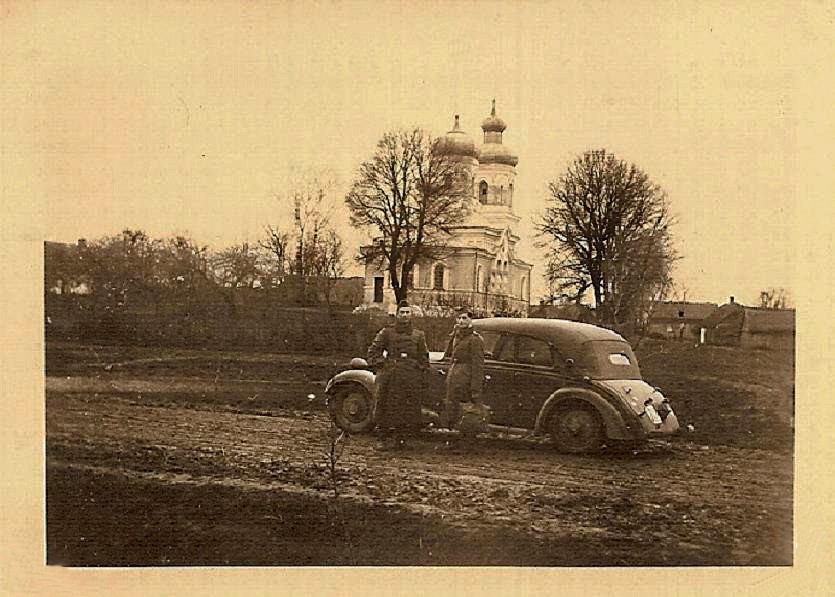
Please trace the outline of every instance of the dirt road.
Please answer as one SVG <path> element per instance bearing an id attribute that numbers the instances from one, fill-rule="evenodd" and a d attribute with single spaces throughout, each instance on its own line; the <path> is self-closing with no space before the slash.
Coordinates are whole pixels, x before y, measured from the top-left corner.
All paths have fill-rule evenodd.
<path id="1" fill-rule="evenodd" d="M 790 565 L 792 560 L 792 460 L 790 452 L 681 442 L 653 444 L 641 451 L 578 457 L 555 454 L 549 447 L 529 440 L 484 437 L 466 454 L 448 450 L 441 432 L 426 433 L 406 452 L 378 452 L 370 437 L 347 437 L 337 444 L 339 456 L 333 477 L 328 456 L 333 436 L 324 411 L 293 408 L 272 409 L 256 415 L 235 402 L 184 397 L 182 391 L 150 387 L 143 393 L 124 379 L 104 385 L 96 378 L 47 377 L 47 562 L 74 565 L 248 564 L 663 565 Z M 308 389 L 303 382 L 286 390 L 298 393 Z"/>

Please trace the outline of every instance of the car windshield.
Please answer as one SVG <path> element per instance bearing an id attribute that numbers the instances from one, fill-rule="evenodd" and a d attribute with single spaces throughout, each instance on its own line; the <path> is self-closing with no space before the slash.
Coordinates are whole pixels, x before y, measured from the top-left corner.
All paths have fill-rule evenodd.
<path id="1" fill-rule="evenodd" d="M 611 380 L 642 379 L 636 358 L 628 343 L 614 340 L 597 340 L 583 343 L 583 357 L 578 364 L 588 374 L 594 379 Z"/>

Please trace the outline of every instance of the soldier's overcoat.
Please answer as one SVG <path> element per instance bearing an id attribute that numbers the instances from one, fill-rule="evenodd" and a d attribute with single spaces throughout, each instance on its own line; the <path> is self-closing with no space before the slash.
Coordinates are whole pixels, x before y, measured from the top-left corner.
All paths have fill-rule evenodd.
<path id="1" fill-rule="evenodd" d="M 425 391 L 425 381 L 429 360 L 424 331 L 413 329 L 410 323 L 405 325 L 398 322 L 394 326 L 384 328 L 378 332 L 368 350 L 368 363 L 377 370 L 375 386 L 377 395 L 375 417 L 377 426 L 383 433 L 394 430 L 405 431 L 414 431 L 421 427 L 421 399 Z"/>
<path id="2" fill-rule="evenodd" d="M 484 353 L 484 342 L 482 337 L 470 327 L 462 330 L 457 330 L 451 335 L 445 356 L 451 359 L 452 365 L 448 373 L 446 383 L 445 409 L 445 418 L 448 427 L 453 427 L 458 423 L 461 417 L 461 402 L 468 402 L 481 397 L 483 387 Z"/>

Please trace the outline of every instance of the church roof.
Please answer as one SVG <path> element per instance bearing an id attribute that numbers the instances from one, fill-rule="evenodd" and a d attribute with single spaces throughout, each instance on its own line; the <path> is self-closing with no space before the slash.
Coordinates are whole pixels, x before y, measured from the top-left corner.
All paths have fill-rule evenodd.
<path id="1" fill-rule="evenodd" d="M 493 98 L 491 113 L 487 118 L 482 121 L 481 129 L 485 132 L 503 132 L 507 127 L 505 121 L 496 115 L 495 100 Z"/>
<path id="2" fill-rule="evenodd" d="M 485 141 L 479 150 L 478 158 L 480 163 L 485 164 L 495 163 L 516 166 L 518 163 L 518 156 L 508 147 L 502 143 L 502 133 L 507 127 L 506 122 L 496 115 L 495 98 L 492 102 L 491 115 L 482 122 L 482 128 L 485 134 Z"/>
<path id="3" fill-rule="evenodd" d="M 465 132 L 461 129 L 460 124 L 459 116 L 457 113 L 455 117 L 453 129 L 447 132 L 443 140 L 446 149 L 453 155 L 464 157 L 477 157 L 477 151 L 474 140 Z"/>
<path id="4" fill-rule="evenodd" d="M 480 147 L 478 159 L 480 163 L 498 163 L 515 167 L 518 163 L 518 157 L 505 145 L 498 143 L 485 143 Z"/>

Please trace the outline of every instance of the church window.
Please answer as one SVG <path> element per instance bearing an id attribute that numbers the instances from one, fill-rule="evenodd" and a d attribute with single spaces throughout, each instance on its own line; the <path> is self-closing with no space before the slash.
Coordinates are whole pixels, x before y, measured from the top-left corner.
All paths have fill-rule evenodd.
<path id="1" fill-rule="evenodd" d="M 520 290 L 520 298 L 524 300 L 526 297 L 526 293 L 527 279 L 526 277 L 522 277 L 521 281 Z"/>
<path id="2" fill-rule="evenodd" d="M 514 188 L 513 183 L 509 183 L 509 198 L 508 205 L 512 207 L 513 198 L 513 194 Z"/>
<path id="3" fill-rule="evenodd" d="M 444 290 L 444 279 L 445 269 L 442 264 L 437 264 L 434 269 L 433 276 L 433 289 L 438 290 Z"/>
<path id="4" fill-rule="evenodd" d="M 475 287 L 476 292 L 484 292 L 483 283 L 483 270 L 481 265 L 477 265 Z"/>
<path id="5" fill-rule="evenodd" d="M 486 204 L 488 195 L 488 187 L 487 182 L 482 180 L 479 185 L 479 201 Z"/>

